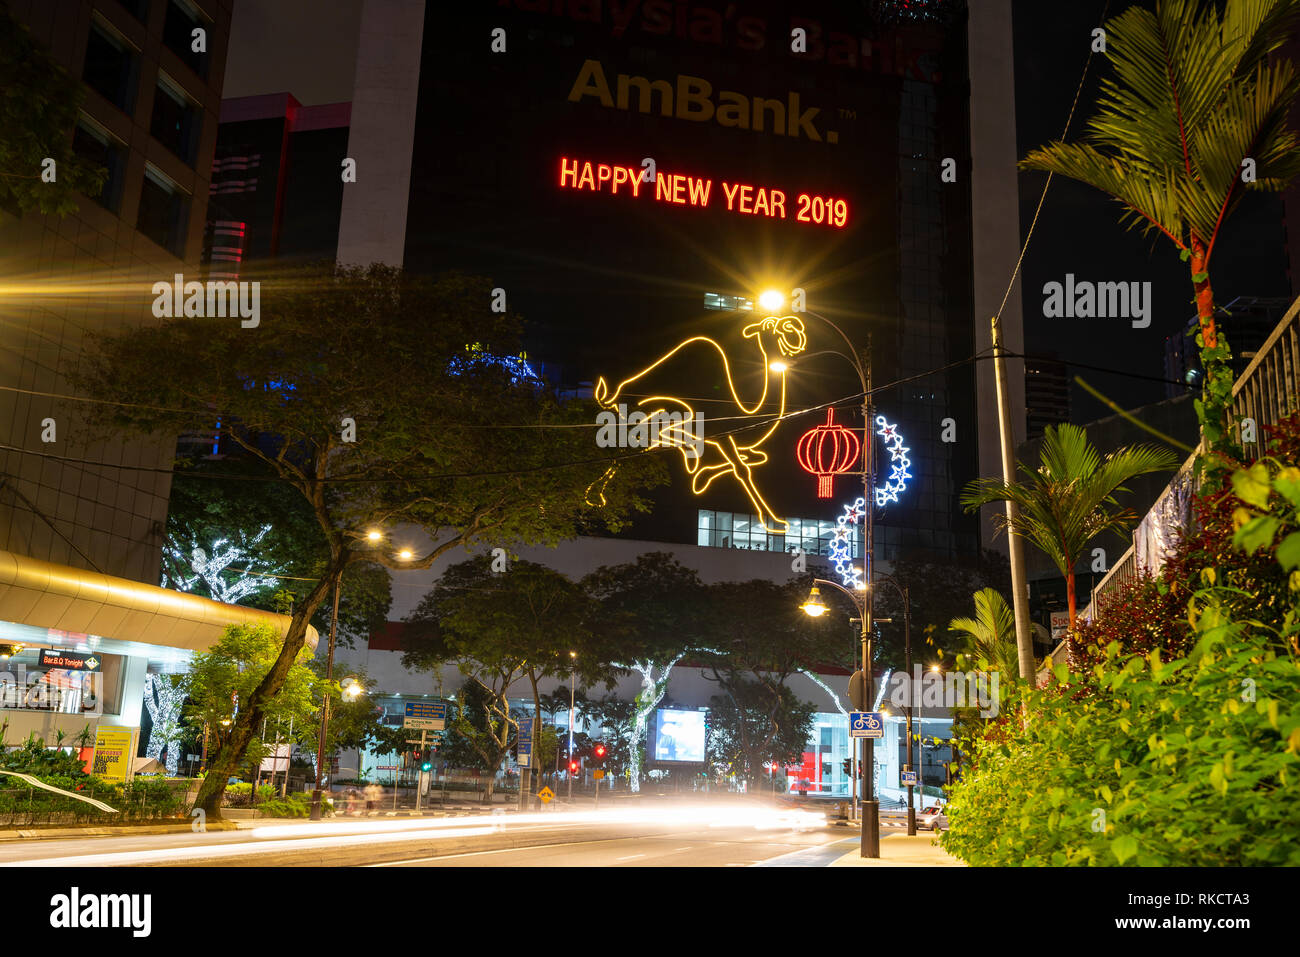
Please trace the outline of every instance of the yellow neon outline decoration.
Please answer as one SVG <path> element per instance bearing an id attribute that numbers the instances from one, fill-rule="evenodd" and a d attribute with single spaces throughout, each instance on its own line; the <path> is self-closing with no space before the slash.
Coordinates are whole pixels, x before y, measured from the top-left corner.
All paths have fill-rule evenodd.
<path id="1" fill-rule="evenodd" d="M 605 410 L 615 410 L 624 391 L 689 346 L 700 342 L 712 347 L 721 359 L 724 373 L 733 400 L 744 416 L 757 415 L 767 400 L 772 375 L 779 377 L 779 409 L 770 426 L 757 439 L 742 445 L 733 434 L 723 437 L 725 441 L 703 440 L 699 456 L 687 454 L 695 449 L 696 439 L 687 429 L 696 419 L 695 409 L 685 399 L 667 395 L 651 395 L 636 402 L 650 419 L 680 413 L 682 421 L 661 425 L 649 448 L 678 448 L 682 453 L 687 473 L 692 476 L 692 492 L 700 496 L 721 476 L 730 474 L 740 483 L 760 519 L 760 525 L 765 531 L 784 534 L 789 524 L 774 513 L 755 483 L 753 469 L 769 461 L 769 455 L 758 448 L 775 432 L 785 412 L 787 370 L 776 371 L 770 368 L 770 353 L 764 334 L 774 337 L 777 351 L 783 357 L 795 356 L 804 351 L 808 342 L 804 324 L 796 315 L 769 317 L 744 327 L 742 334 L 745 339 L 755 339 L 761 357 L 764 374 L 762 393 L 754 404 L 748 406 L 738 392 L 727 353 L 717 341 L 707 336 L 695 336 L 683 341 L 646 368 L 621 382 L 612 392 L 604 377 L 599 377 L 594 390 L 595 401 Z M 604 490 L 617 468 L 611 465 L 602 476 L 587 489 L 586 503 L 597 507 L 605 504 Z M 714 464 L 704 464 L 710 446 L 724 461 Z M 592 501 L 591 492 L 596 486 L 599 503 Z"/>

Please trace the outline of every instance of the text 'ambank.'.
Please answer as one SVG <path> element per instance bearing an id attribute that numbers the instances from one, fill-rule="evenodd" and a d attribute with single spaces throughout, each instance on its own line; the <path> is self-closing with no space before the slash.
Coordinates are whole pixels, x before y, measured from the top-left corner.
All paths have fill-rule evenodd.
<path id="1" fill-rule="evenodd" d="M 678 74 L 673 82 L 617 73 L 615 89 L 611 90 L 601 63 L 589 58 L 584 63 L 568 96 L 570 102 L 578 102 L 587 96 L 596 97 L 603 107 L 630 110 L 633 90 L 636 94 L 636 112 L 653 113 L 656 99 L 658 115 L 697 122 L 713 120 L 722 126 L 795 137 L 803 136 L 815 142 L 823 142 L 823 137 L 815 122 L 821 108 L 801 109 L 800 94 L 790 90 L 785 100 L 748 95 L 728 90 L 719 91 L 715 105 L 713 85 L 705 78 Z M 838 135 L 836 131 L 827 131 L 824 142 L 837 143 Z"/>

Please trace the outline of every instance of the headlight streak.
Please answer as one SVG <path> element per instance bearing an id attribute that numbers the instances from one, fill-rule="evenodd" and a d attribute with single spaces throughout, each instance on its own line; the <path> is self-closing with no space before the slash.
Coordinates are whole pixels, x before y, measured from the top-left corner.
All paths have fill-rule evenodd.
<path id="1" fill-rule="evenodd" d="M 548 812 L 477 818 L 340 821 L 293 825 L 271 825 L 249 829 L 251 840 L 136 851 L 110 852 L 0 863 L 0 867 L 59 867 L 152 865 L 365 845 L 380 845 L 417 841 L 439 841 L 504 833 L 510 831 L 564 830 L 588 825 L 661 827 L 671 830 L 736 828 L 765 831 L 810 829 L 826 825 L 824 813 L 790 809 L 690 806 L 674 808 L 630 808 L 596 812 Z"/>

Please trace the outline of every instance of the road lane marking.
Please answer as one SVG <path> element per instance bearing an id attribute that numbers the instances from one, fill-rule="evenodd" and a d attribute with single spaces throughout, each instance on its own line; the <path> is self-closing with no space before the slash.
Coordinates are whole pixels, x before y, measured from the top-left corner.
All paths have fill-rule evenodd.
<path id="1" fill-rule="evenodd" d="M 614 859 L 617 861 L 625 861 L 645 857 L 646 855 L 645 853 L 641 853 Z"/>
<path id="2" fill-rule="evenodd" d="M 600 843 L 606 843 L 629 840 L 625 837 L 550 844 L 525 845 L 482 851 L 473 851 L 396 861 L 370 863 L 360 866 L 369 867 L 386 867 L 430 861 L 473 856 L 477 856 L 562 847 L 577 846 Z"/>

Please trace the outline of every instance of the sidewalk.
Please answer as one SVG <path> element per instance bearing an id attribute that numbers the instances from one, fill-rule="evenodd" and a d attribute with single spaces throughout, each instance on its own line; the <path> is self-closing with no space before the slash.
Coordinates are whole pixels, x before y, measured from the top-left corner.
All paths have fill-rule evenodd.
<path id="1" fill-rule="evenodd" d="M 878 859 L 862 858 L 858 848 L 832 862 L 830 866 L 874 866 L 897 867 L 930 866 L 967 866 L 939 846 L 933 834 L 911 836 L 901 834 L 897 835 L 882 836 L 880 843 L 881 855 Z"/>

